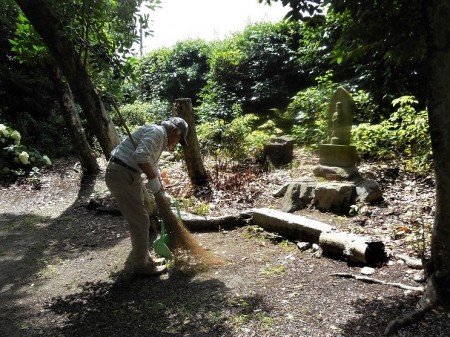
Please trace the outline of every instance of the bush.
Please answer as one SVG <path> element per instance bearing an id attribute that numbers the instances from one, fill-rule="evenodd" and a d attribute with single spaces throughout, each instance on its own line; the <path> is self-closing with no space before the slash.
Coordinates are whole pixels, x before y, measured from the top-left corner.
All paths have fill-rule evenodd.
<path id="1" fill-rule="evenodd" d="M 206 85 L 206 75 L 209 70 L 208 60 L 210 53 L 210 45 L 202 40 L 188 40 L 176 43 L 173 48 L 162 48 L 153 51 L 142 58 L 140 67 L 138 67 L 140 80 L 141 96 L 144 99 L 158 99 L 171 102 L 178 98 L 184 97 L 191 98 L 194 107 L 197 105 L 197 101 L 200 90 Z"/>
<path id="2" fill-rule="evenodd" d="M 156 123 L 157 124 L 171 116 L 171 110 L 169 104 L 157 100 L 153 100 L 148 103 L 140 102 L 138 101 L 134 103 L 121 106 L 120 109 L 121 114 L 124 119 L 127 126 L 130 130 L 134 129 L 145 124 Z M 114 124 L 120 127 L 122 124 L 120 119 L 117 114 L 114 114 L 112 119 Z M 118 133 L 123 133 L 122 127 Z"/>
<path id="3" fill-rule="evenodd" d="M 289 101 L 290 97 L 305 81 L 305 76 L 302 72 L 295 58 L 299 37 L 299 27 L 297 23 L 281 22 L 277 23 L 263 23 L 247 26 L 243 32 L 235 34 L 230 38 L 218 43 L 214 44 L 210 58 L 210 69 L 207 79 L 207 84 L 202 90 L 200 96 L 202 100 L 201 113 L 208 119 L 221 118 L 229 121 L 231 117 L 232 105 L 237 104 L 243 107 L 244 113 L 266 113 L 271 108 L 285 108 Z"/>
<path id="4" fill-rule="evenodd" d="M 426 171 L 432 168 L 432 155 L 431 142 L 428 125 L 428 116 L 426 110 L 418 111 L 413 107 L 419 103 L 411 96 L 403 96 L 391 102 L 397 109 L 388 119 L 376 125 L 362 124 L 353 129 L 352 135 L 353 143 L 357 148 L 357 152 L 364 158 L 390 159 L 399 158 L 403 161 L 407 169 L 414 171 Z"/>
<path id="5" fill-rule="evenodd" d="M 28 148 L 20 143 L 21 139 L 21 136 L 19 132 L 6 125 L 0 123 L 0 142 L 1 146 L 0 153 L 0 176 L 22 176 L 35 171 L 39 167 L 51 165 L 51 160 L 45 155 L 41 155 L 35 148 Z"/>
<path id="6" fill-rule="evenodd" d="M 292 128 L 291 134 L 298 144 L 316 146 L 320 143 L 327 142 L 328 130 L 327 119 L 329 106 L 329 102 L 333 93 L 336 89 L 338 85 L 331 81 L 332 73 L 328 71 L 325 76 L 316 78 L 317 82 L 317 86 L 308 88 L 297 93 L 294 97 L 292 101 L 288 106 L 284 118 L 291 121 Z"/>
<path id="7" fill-rule="evenodd" d="M 227 123 L 221 119 L 200 124 L 197 128 L 197 133 L 201 149 L 204 154 L 212 155 L 218 158 L 240 161 L 251 158 L 257 158 L 262 155 L 264 146 L 273 135 L 280 131 L 275 128 L 267 128 L 268 124 L 273 126 L 273 122 L 268 122 L 258 128 L 256 125 L 260 118 L 255 115 L 250 114 L 243 116 L 239 116 L 233 119 L 232 123 Z"/>

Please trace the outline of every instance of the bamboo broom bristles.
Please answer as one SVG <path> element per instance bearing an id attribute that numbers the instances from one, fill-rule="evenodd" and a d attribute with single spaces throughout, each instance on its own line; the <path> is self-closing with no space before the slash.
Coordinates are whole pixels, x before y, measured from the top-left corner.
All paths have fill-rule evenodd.
<path id="1" fill-rule="evenodd" d="M 155 201 L 165 226 L 166 232 L 169 238 L 169 247 L 175 258 L 175 263 L 190 269 L 200 269 L 217 266 L 224 264 L 224 261 L 200 245 L 195 238 L 193 234 L 189 231 L 178 217 L 174 213 L 160 192 L 154 195 Z M 150 198 L 150 195 L 145 190 L 146 198 Z"/>

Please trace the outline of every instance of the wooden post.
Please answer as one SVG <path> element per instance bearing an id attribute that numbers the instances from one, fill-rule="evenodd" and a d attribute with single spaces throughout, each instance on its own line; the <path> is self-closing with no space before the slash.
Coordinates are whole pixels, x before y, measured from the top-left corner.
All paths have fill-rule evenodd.
<path id="1" fill-rule="evenodd" d="M 188 123 L 187 146 L 183 148 L 184 157 L 186 162 L 188 174 L 192 185 L 197 186 L 204 186 L 208 184 L 208 177 L 202 161 L 199 144 L 198 142 L 195 125 L 195 118 L 190 98 L 179 98 L 181 99 L 176 99 L 173 105 L 173 115 L 184 119 Z"/>

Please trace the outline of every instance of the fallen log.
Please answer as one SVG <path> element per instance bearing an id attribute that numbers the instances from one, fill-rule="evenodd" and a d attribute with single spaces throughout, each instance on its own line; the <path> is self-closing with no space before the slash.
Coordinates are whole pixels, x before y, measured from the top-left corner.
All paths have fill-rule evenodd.
<path id="1" fill-rule="evenodd" d="M 335 254 L 342 255 L 348 262 L 360 263 L 372 265 L 385 261 L 387 257 L 384 247 L 384 244 L 380 241 L 367 237 L 358 236 L 354 234 L 343 232 L 322 232 L 319 238 L 319 244 L 323 251 L 330 254 Z"/>
<path id="2" fill-rule="evenodd" d="M 181 219 L 187 228 L 192 231 L 211 231 L 234 227 L 247 225 L 247 221 L 251 216 L 245 213 L 243 213 L 236 215 L 229 215 L 217 217 L 204 216 L 194 215 L 189 213 L 181 212 Z"/>
<path id="3" fill-rule="evenodd" d="M 211 231 L 240 226 L 244 226 L 248 224 L 248 221 L 251 217 L 251 213 L 245 212 L 234 215 L 228 215 L 216 217 L 194 215 L 190 213 L 181 212 L 181 219 L 187 228 L 192 231 Z M 106 207 L 102 204 L 95 201 L 91 200 L 86 207 L 89 209 L 94 210 L 98 213 L 103 214 L 109 214 L 119 216 L 123 215 L 118 208 Z"/>
<path id="4" fill-rule="evenodd" d="M 359 236 L 349 233 L 336 231 L 334 227 L 324 223 L 304 217 L 276 210 L 265 208 L 253 210 L 253 214 L 252 223 L 261 227 L 267 230 L 273 231 L 286 236 L 292 238 L 319 244 L 325 254 L 340 255 L 350 262 L 372 265 L 377 264 L 386 260 L 387 256 L 382 242 L 373 238 Z"/>

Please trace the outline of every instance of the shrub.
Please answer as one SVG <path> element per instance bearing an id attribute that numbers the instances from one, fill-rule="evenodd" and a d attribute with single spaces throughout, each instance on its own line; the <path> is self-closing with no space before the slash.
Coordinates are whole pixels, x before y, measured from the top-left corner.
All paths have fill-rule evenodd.
<path id="1" fill-rule="evenodd" d="M 22 176 L 35 171 L 39 167 L 51 165 L 51 160 L 45 155 L 41 155 L 35 148 L 28 148 L 20 143 L 21 139 L 21 136 L 19 132 L 4 124 L 0 124 L 0 142 L 1 146 L 0 153 L 0 176 Z"/>
<path id="2" fill-rule="evenodd" d="M 282 22 L 276 23 L 262 23 L 247 26 L 243 32 L 234 34 L 232 37 L 214 45 L 209 59 L 210 69 L 207 78 L 207 83 L 200 93 L 202 104 L 200 110 L 204 119 L 212 120 L 217 117 L 229 121 L 231 117 L 232 105 L 237 104 L 243 107 L 244 113 L 262 112 L 266 113 L 271 108 L 283 108 L 288 104 L 290 96 L 294 93 L 305 80 L 305 76 L 302 72 L 296 60 L 295 56 L 298 46 L 299 28 L 297 23 Z"/>
<path id="3" fill-rule="evenodd" d="M 267 122 L 258 128 L 256 124 L 259 120 L 258 116 L 251 114 L 234 118 L 232 122 L 228 123 L 221 119 L 200 124 L 197 128 L 197 133 L 200 145 L 203 153 L 212 155 L 218 158 L 223 158 L 236 161 L 240 161 L 251 158 L 256 158 L 262 154 L 264 144 L 274 135 L 281 131 L 275 128 L 267 128 L 268 124 L 274 125 L 271 121 Z"/>
<path id="4" fill-rule="evenodd" d="M 140 87 L 142 91 L 141 96 L 145 99 L 152 99 L 156 98 L 171 102 L 176 99 L 182 97 L 186 97 L 191 98 L 193 105 L 196 106 L 199 92 L 206 85 L 206 73 L 209 71 L 208 58 L 210 54 L 210 44 L 198 39 L 196 40 L 188 40 L 176 43 L 173 48 L 162 48 L 152 51 L 142 58 L 140 68 L 139 66 Z"/>
<path id="5" fill-rule="evenodd" d="M 157 100 L 153 100 L 148 103 L 140 102 L 138 101 L 132 104 L 127 104 L 120 107 L 120 112 L 124 119 L 126 124 L 130 130 L 134 129 L 145 124 L 154 123 L 158 123 L 168 118 L 171 114 L 171 110 L 169 104 Z M 112 119 L 115 125 L 121 126 L 122 124 L 117 114 L 115 114 Z"/>
<path id="6" fill-rule="evenodd" d="M 316 78 L 317 82 L 317 86 L 308 88 L 297 93 L 294 97 L 292 101 L 288 106 L 284 118 L 291 121 L 292 127 L 291 134 L 298 144 L 309 145 L 317 146 L 317 144 L 327 141 L 327 127 L 328 105 L 332 95 L 338 84 L 331 82 L 332 72 L 327 72 L 324 76 Z"/>
<path id="7" fill-rule="evenodd" d="M 401 158 L 407 169 L 415 171 L 426 171 L 430 169 L 432 165 L 432 159 L 431 142 L 428 125 L 428 116 L 426 110 L 418 111 L 413 107 L 419 103 L 411 96 L 403 96 L 391 102 L 397 109 L 387 120 L 375 125 L 364 123 L 353 129 L 352 137 L 353 143 L 357 148 L 358 153 L 364 158 L 371 158 L 386 159 Z"/>

